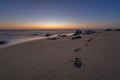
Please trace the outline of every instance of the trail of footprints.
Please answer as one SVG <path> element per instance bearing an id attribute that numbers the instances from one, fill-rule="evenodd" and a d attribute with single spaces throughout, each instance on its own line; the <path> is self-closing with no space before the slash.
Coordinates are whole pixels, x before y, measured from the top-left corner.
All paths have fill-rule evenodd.
<path id="1" fill-rule="evenodd" d="M 100 33 L 97 33 L 96 35 L 91 38 L 88 39 L 82 48 L 78 48 L 74 49 L 74 53 L 75 51 L 77 53 L 83 49 L 85 48 L 83 47 L 87 47 L 89 45 L 88 42 L 89 44 L 92 40 L 100 35 Z M 82 66 L 82 62 L 80 57 L 76 56 L 74 59 L 74 65 L 76 68 L 80 68 Z"/>

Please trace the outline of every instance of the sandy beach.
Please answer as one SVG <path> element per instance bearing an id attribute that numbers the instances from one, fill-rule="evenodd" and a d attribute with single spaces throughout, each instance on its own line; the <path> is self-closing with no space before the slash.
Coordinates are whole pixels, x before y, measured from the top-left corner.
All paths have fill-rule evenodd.
<path id="1" fill-rule="evenodd" d="M 120 35 L 119 37 L 120 33 L 119 31 L 110 31 L 106 32 L 98 33 L 87 35 L 80 35 L 83 37 L 80 39 L 72 40 L 72 37 L 66 37 L 55 40 L 50 40 L 44 39 L 46 40 L 40 40 L 32 41 L 15 45 L 6 48 L 0 49 L 0 80 L 120 80 Z M 81 59 L 82 65 L 80 68 L 76 68 L 73 63 L 75 58 L 75 57 L 79 57 Z M 73 51 L 78 48 L 81 49 L 77 52 Z"/>

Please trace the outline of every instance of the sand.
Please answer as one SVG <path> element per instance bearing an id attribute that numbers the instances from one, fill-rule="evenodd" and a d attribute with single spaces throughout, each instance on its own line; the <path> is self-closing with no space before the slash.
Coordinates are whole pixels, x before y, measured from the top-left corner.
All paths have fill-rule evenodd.
<path id="1" fill-rule="evenodd" d="M 86 35 L 82 35 L 82 39 L 80 39 L 72 40 L 72 37 L 69 37 L 61 38 L 57 40 L 46 40 L 48 39 L 43 40 L 39 40 L 23 43 L 5 48 L 1 49 L 0 50 L 0 80 L 119 80 L 120 78 L 120 42 L 119 44 L 120 38 L 120 32 L 111 31 L 109 32 L 103 32 L 99 34 L 98 33 L 94 34 Z M 80 57 L 81 59 L 82 65 L 80 68 L 76 68 L 73 63 L 75 57 Z M 81 49 L 75 53 L 74 49 L 76 49 L 79 48 Z"/>

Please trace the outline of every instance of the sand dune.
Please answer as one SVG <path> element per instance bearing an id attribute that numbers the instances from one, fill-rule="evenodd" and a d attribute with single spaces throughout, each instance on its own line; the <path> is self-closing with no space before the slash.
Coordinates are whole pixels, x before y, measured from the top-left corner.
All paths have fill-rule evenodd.
<path id="1" fill-rule="evenodd" d="M 5 48 L 4 49 L 0 49 L 0 80 L 119 80 L 120 78 L 120 53 L 119 55 L 120 47 L 120 42 L 119 44 L 120 39 L 119 34 L 120 36 L 120 32 L 115 32 L 109 31 L 111 32 L 105 32 L 98 34 L 99 33 L 87 35 L 82 35 L 82 39 L 72 40 L 72 37 L 69 37 L 61 38 L 57 40 L 40 40 L 23 43 Z M 80 57 L 82 62 L 82 64 L 81 68 L 76 68 L 73 63 L 75 57 Z M 81 49 L 77 52 L 73 51 L 78 48 L 80 48 Z"/>

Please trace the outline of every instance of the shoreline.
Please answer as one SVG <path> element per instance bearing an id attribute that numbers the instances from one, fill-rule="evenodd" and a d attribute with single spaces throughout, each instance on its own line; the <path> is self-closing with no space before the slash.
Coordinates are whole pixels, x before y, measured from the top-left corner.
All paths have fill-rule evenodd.
<path id="1" fill-rule="evenodd" d="M 33 41 L 38 40 L 46 39 L 46 37 L 30 37 L 26 38 L 16 39 L 14 39 L 10 41 L 8 41 L 8 43 L 1 45 L 0 44 L 0 49 L 1 49 L 12 46 L 17 45 L 23 43 L 29 42 Z"/>
<path id="2" fill-rule="evenodd" d="M 49 37 L 44 37 L 40 36 L 41 37 L 29 37 L 25 38 L 17 39 L 10 41 L 8 41 L 8 43 L 1 45 L 0 44 L 0 49 L 6 48 L 9 47 L 16 45 L 22 44 L 23 42 L 23 44 L 29 42 L 40 40 L 44 40 L 48 38 Z M 68 33 L 64 35 L 71 36 L 72 36 L 73 33 Z M 50 37 L 57 37 L 58 35 L 59 34 L 55 34 L 51 36 Z M 10 43 L 9 44 L 9 42 L 10 42 Z"/>

